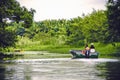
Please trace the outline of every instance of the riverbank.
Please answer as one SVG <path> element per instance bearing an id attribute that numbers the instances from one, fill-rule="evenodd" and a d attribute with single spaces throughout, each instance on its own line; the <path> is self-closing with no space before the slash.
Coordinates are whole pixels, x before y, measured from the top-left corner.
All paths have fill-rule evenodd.
<path id="1" fill-rule="evenodd" d="M 20 54 L 24 56 L 18 57 L 18 59 L 37 59 L 50 58 L 69 58 L 73 57 L 69 54 L 55 53 L 51 53 L 47 51 L 25 51 L 21 52 L 13 53 L 15 54 Z"/>
<path id="2" fill-rule="evenodd" d="M 84 50 L 84 46 L 77 47 L 65 45 L 36 45 L 32 44 L 34 45 L 21 45 L 17 46 L 17 48 L 15 49 L 11 48 L 11 54 L 16 54 L 17 52 L 17 56 L 13 56 L 14 58 L 12 59 L 33 59 L 48 58 L 70 58 L 73 56 L 68 52 L 71 50 Z M 99 58 L 119 58 L 120 56 L 120 49 L 119 51 L 120 46 L 119 48 L 120 43 L 119 43 L 115 46 L 114 46 L 111 44 L 106 44 L 96 43 L 94 44 L 96 49 L 96 50 L 99 54 Z M 8 58 L 7 58 L 5 59 L 10 59 Z M 9 51 L 8 54 L 10 53 Z"/>
<path id="3" fill-rule="evenodd" d="M 22 51 L 20 52 L 12 52 L 0 53 L 0 59 L 1 61 L 12 60 L 25 59 L 41 59 L 54 58 L 69 58 L 73 57 L 69 54 L 55 53 L 51 53 L 47 51 Z"/>
<path id="4" fill-rule="evenodd" d="M 34 45 L 19 45 L 18 48 L 20 48 L 26 51 L 46 51 L 50 53 L 51 54 L 55 53 L 54 54 L 54 55 L 65 54 L 70 55 L 69 52 L 71 50 L 84 50 L 84 46 L 77 47 L 73 46 L 63 45 L 36 45 L 32 44 Z M 99 54 L 99 57 L 102 58 L 109 58 L 116 57 L 120 57 L 120 52 L 119 47 L 120 49 L 120 43 L 116 43 L 116 45 L 115 46 L 111 44 L 106 44 L 98 43 L 94 43 L 96 50 Z"/>

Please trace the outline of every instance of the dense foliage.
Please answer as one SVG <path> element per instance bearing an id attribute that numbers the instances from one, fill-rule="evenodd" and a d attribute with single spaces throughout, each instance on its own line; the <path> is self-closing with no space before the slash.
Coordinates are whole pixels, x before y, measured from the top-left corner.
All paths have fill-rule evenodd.
<path id="1" fill-rule="evenodd" d="M 33 18 L 33 17 L 35 10 L 31 9 L 29 12 L 25 7 L 20 7 L 20 4 L 15 0 L 0 0 L 0 46 L 1 48 L 5 48 L 11 46 L 13 46 L 17 40 L 16 38 L 16 34 L 15 31 L 10 30 L 9 31 L 8 26 L 10 22 L 15 22 L 19 23 L 20 22 L 24 22 L 23 25 L 23 26 L 27 28 L 31 26 L 32 26 Z"/>
<path id="2" fill-rule="evenodd" d="M 25 7 L 20 7 L 20 4 L 15 0 L 10 0 L 4 1 L 6 0 L 0 0 L 0 43 L 0 47 L 6 48 L 5 47 L 13 46 L 17 39 L 18 37 L 19 43 L 18 41 L 17 45 L 21 44 L 23 45 L 27 45 L 29 42 L 32 46 L 33 44 L 42 45 L 63 45 L 80 46 L 84 45 L 87 43 L 96 42 L 105 43 L 112 42 L 116 42 L 120 41 L 120 21 L 120 10 L 119 12 L 120 1 L 118 0 L 108 0 L 107 6 L 107 10 L 106 11 L 102 10 L 99 10 L 97 11 L 93 9 L 93 12 L 89 14 L 85 15 L 84 15 L 81 17 L 79 16 L 75 18 L 72 18 L 68 20 L 64 19 L 54 20 L 46 20 L 38 22 L 33 22 L 33 18 L 35 10 L 31 9 L 29 12 Z M 12 22 L 8 24 L 8 20 L 9 18 Z M 16 36 L 17 34 L 17 38 Z"/>
<path id="3" fill-rule="evenodd" d="M 107 13 L 109 28 L 108 27 L 110 35 L 108 38 L 109 41 L 112 42 L 119 42 L 120 40 L 120 0 L 108 0 L 107 7 L 108 11 L 107 9 L 108 12 Z"/>
<path id="4" fill-rule="evenodd" d="M 96 42 L 106 42 L 106 37 L 109 36 L 108 31 L 107 32 L 108 27 L 107 20 L 106 11 L 100 10 L 99 11 L 93 10 L 93 12 L 92 13 L 82 17 L 73 18 L 69 20 L 62 19 L 60 20 L 47 20 L 38 22 L 34 22 L 33 24 L 34 25 L 29 28 L 23 28 L 22 25 L 19 25 L 19 28 L 16 29 L 16 32 L 19 33 L 20 36 L 30 38 L 28 39 L 34 42 L 38 40 L 40 45 L 68 45 L 79 46 L 83 45 L 87 43 Z M 15 25 L 16 25 L 16 23 L 12 24 Z"/>

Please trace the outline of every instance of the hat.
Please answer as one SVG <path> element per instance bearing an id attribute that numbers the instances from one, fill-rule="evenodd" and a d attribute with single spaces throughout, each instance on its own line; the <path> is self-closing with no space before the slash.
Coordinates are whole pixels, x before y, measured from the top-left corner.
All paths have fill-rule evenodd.
<path id="1" fill-rule="evenodd" d="M 94 43 L 91 43 L 91 45 L 94 45 Z"/>

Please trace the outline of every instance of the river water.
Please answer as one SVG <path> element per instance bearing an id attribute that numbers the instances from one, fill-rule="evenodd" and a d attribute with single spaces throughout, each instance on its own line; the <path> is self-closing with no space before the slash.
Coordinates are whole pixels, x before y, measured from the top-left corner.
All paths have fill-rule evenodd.
<path id="1" fill-rule="evenodd" d="M 27 59 L 21 60 L 9 61 L 2 63 L 0 63 L 0 80 L 120 80 L 120 61 L 117 59 L 102 59 L 104 58 L 96 59 L 79 59 L 61 58 L 55 58 L 53 59 Z"/>

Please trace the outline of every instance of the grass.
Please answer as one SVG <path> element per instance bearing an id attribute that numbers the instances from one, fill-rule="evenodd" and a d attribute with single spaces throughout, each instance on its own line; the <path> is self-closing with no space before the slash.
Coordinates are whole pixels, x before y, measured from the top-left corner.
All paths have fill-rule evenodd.
<path id="1" fill-rule="evenodd" d="M 12 59 L 34 59 L 49 58 L 71 58 L 72 56 L 73 55 L 69 54 L 69 50 L 83 50 L 84 48 L 84 46 L 80 47 L 73 47 L 65 45 L 61 46 L 63 45 L 59 46 L 61 45 L 57 46 L 48 45 L 44 45 L 40 46 L 34 46 L 33 48 L 29 47 L 31 48 L 27 47 L 23 48 L 25 51 L 19 53 L 18 51 L 18 55 L 22 55 L 23 56 L 18 56 Z M 99 58 L 114 58 L 118 57 L 116 58 L 120 57 L 120 55 L 114 56 L 117 54 L 115 54 L 117 50 L 118 47 L 115 47 L 110 44 L 105 44 L 95 43 L 96 50 L 100 53 Z M 26 52 L 28 52 L 29 53 L 30 50 L 30 52 L 31 53 L 33 54 L 23 54 Z M 41 48 L 36 48 L 36 47 L 40 47 Z M 34 54 L 35 51 L 36 54 Z"/>
<path id="2" fill-rule="evenodd" d="M 96 50 L 100 53 L 99 57 L 108 58 L 120 57 L 118 54 L 120 53 L 118 49 L 118 48 L 120 44 L 120 43 L 117 43 L 117 46 L 113 46 L 112 44 L 107 44 L 97 43 L 96 46 Z"/>
<path id="3" fill-rule="evenodd" d="M 19 41 L 19 45 L 18 43 L 16 48 L 27 51 L 49 51 L 47 52 L 52 53 L 48 55 L 39 55 L 39 57 L 35 55 L 33 55 L 39 58 L 43 58 L 41 57 L 45 58 L 48 57 L 48 58 L 52 55 L 52 57 L 55 56 L 53 57 L 58 57 L 57 55 L 61 54 L 65 54 L 70 55 L 69 52 L 69 50 L 83 50 L 84 48 L 84 46 L 77 47 L 66 45 L 40 45 L 42 44 L 38 41 L 34 42 L 27 40 L 29 41 L 25 40 L 27 42 L 24 42 L 24 40 L 20 42 Z M 102 58 L 111 58 L 116 57 L 115 55 L 119 53 L 120 50 L 119 49 L 120 43 L 116 43 L 117 45 L 118 46 L 114 46 L 111 44 L 96 43 L 94 43 L 95 47 L 97 52 L 99 52 L 99 57 Z M 59 57 L 65 57 L 64 55 L 60 55 Z M 30 58 L 30 55 L 25 55 L 26 57 L 29 56 Z M 116 56 L 119 57 L 120 57 L 119 55 Z M 69 55 L 68 57 L 70 57 Z"/>

